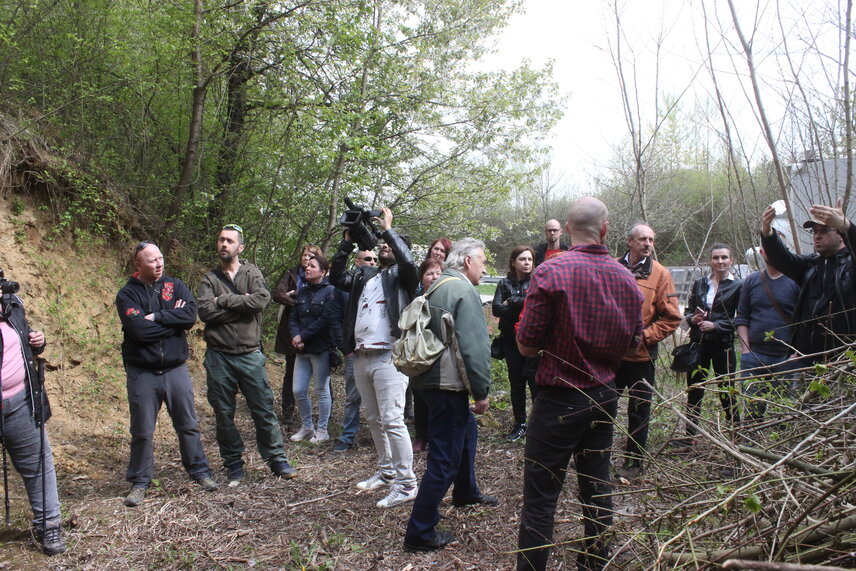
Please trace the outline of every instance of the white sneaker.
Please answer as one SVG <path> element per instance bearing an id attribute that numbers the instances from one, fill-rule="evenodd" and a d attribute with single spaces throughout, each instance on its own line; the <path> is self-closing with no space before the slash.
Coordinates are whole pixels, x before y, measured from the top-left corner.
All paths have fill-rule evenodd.
<path id="1" fill-rule="evenodd" d="M 387 477 L 380 471 L 367 479 L 356 484 L 356 487 L 360 490 L 375 490 L 384 487 L 388 487 L 392 485 L 394 481 L 394 477 Z"/>
<path id="2" fill-rule="evenodd" d="M 311 427 L 301 427 L 301 429 L 290 437 L 290 441 L 299 441 L 309 439 L 315 437 L 315 430 Z"/>
<path id="3" fill-rule="evenodd" d="M 389 508 L 408 502 L 415 500 L 418 490 L 418 486 L 414 485 L 411 489 L 407 489 L 401 484 L 393 484 L 387 496 L 381 500 L 376 505 L 380 508 Z"/>
<path id="4" fill-rule="evenodd" d="M 329 440 L 329 435 L 327 430 L 318 428 L 315 432 L 314 436 L 310 440 L 311 443 L 320 443 Z"/>

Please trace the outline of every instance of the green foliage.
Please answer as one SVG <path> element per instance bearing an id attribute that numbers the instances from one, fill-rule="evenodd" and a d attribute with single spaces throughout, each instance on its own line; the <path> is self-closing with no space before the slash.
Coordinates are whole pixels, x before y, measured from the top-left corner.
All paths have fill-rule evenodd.
<path id="1" fill-rule="evenodd" d="M 294 541 L 290 541 L 290 563 L 294 569 L 319 571 L 335 568 L 335 560 L 322 554 L 317 544 L 312 544 L 305 548 Z"/>
<path id="2" fill-rule="evenodd" d="M 831 390 L 828 384 L 822 379 L 813 379 L 809 385 L 809 390 L 817 394 L 823 398 L 827 398 L 831 395 Z"/>
<path id="3" fill-rule="evenodd" d="M 41 118 L 31 126 L 50 133 L 58 142 L 55 153 L 65 158 L 58 174 L 37 173 L 43 181 L 61 190 L 57 203 L 58 233 L 82 225 L 95 235 L 104 235 L 117 219 L 116 205 L 98 190 L 104 180 L 128 190 L 146 236 L 176 245 L 195 262 L 209 263 L 214 232 L 224 221 L 237 222 L 247 229 L 247 256 L 261 267 L 272 282 L 294 262 L 302 243 L 335 241 L 343 194 L 372 207 L 392 206 L 398 222 L 419 243 L 441 235 L 501 235 L 505 227 L 473 216 L 473 203 L 496 207 L 515 189 L 532 183 L 541 136 L 558 120 L 562 108 L 550 65 L 487 73 L 473 71 L 473 63 L 487 51 L 490 40 L 522 6 L 515 0 L 357 2 L 208 4 L 196 23 L 192 3 L 111 2 L 104 0 L 58 3 L 41 0 L 0 5 L 0 91 L 10 108 L 23 104 Z M 201 136 L 192 155 L 188 142 L 194 88 L 204 93 L 200 118 Z M 180 167 L 189 160 L 193 171 L 188 190 L 176 193 Z M 198 68 L 189 54 L 199 53 Z"/>
<path id="4" fill-rule="evenodd" d="M 762 504 L 759 497 L 754 493 L 747 496 L 744 500 L 744 507 L 750 512 L 755 514 L 759 513 L 762 509 Z"/>
<path id="5" fill-rule="evenodd" d="M 155 556 L 149 568 L 154 570 L 166 568 L 179 569 L 192 569 L 197 568 L 197 560 L 199 556 L 197 553 L 188 547 L 182 546 L 177 544 L 163 543 L 154 546 Z"/>

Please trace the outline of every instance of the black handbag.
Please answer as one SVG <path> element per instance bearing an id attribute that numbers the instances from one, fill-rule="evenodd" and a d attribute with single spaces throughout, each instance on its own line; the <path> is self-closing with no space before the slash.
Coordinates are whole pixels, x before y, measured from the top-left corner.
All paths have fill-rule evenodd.
<path id="1" fill-rule="evenodd" d="M 501 335 L 492 339 L 490 351 L 492 359 L 500 360 L 504 358 L 504 352 Z"/>
<path id="2" fill-rule="evenodd" d="M 690 372 L 696 369 L 700 365 L 701 349 L 699 342 L 691 342 L 675 347 L 672 352 L 673 360 L 670 368 L 676 372 Z"/>

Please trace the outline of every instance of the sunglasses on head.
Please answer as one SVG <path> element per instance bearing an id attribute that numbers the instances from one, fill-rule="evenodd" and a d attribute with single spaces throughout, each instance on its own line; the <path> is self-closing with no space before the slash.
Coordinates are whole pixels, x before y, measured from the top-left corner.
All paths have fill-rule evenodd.
<path id="1" fill-rule="evenodd" d="M 135 256 L 140 252 L 150 245 L 156 245 L 154 242 L 146 240 L 139 242 L 135 248 L 134 253 Z"/>
<path id="2" fill-rule="evenodd" d="M 224 226 L 223 225 L 222 230 L 231 230 L 239 232 L 241 234 L 245 233 L 244 232 L 241 226 L 234 224 L 228 224 Z"/>

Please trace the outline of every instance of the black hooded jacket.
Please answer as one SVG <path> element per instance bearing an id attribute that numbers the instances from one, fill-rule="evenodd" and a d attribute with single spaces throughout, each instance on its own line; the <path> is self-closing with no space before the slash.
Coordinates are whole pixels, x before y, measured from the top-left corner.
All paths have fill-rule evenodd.
<path id="1" fill-rule="evenodd" d="M 165 371 L 183 364 L 188 358 L 188 346 L 185 332 L 196 323 L 197 311 L 195 299 L 186 284 L 178 278 L 164 276 L 153 284 L 148 284 L 131 275 L 126 285 L 117 293 L 116 304 L 123 330 L 122 356 L 124 364 L 155 371 Z M 176 308 L 174 304 L 180 299 L 186 303 L 182 308 Z M 154 314 L 154 320 L 144 319 L 147 314 Z"/>
<path id="2" fill-rule="evenodd" d="M 790 252 L 777 235 L 762 237 L 762 244 L 771 265 L 796 282 L 800 287 L 792 321 L 794 323 L 792 344 L 801 353 L 810 354 L 832 349 L 856 341 L 856 270 L 851 250 L 856 241 L 856 226 L 852 223 L 844 236 L 845 246 L 833 255 L 825 258 L 819 254 L 797 255 Z"/>

